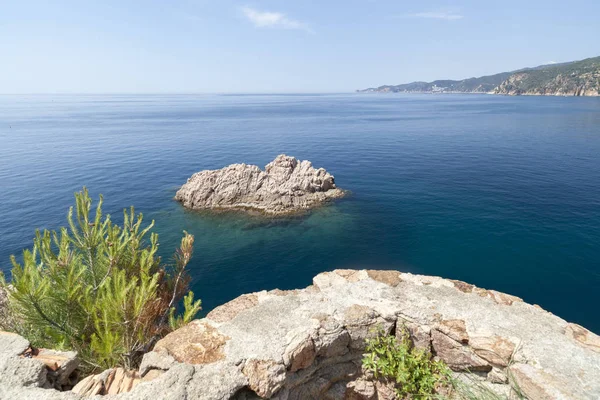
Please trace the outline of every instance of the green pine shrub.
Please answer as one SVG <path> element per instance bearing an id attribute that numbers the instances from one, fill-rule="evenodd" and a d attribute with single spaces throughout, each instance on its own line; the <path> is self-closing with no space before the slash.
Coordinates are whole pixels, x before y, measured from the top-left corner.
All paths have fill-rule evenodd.
<path id="1" fill-rule="evenodd" d="M 189 279 L 185 269 L 192 256 L 194 237 L 185 231 L 180 248 L 175 252 L 173 265 L 165 266 L 158 255 L 158 234 L 150 232 L 154 222 L 142 228 L 142 214 L 136 215 L 133 208 L 124 211 L 124 220 L 122 228 L 112 222 L 109 215 L 102 215 L 102 195 L 96 207 L 95 216 L 90 216 L 92 201 L 85 187 L 82 192 L 76 193 L 75 216 L 72 206 L 68 214 L 68 227 L 55 231 L 37 231 L 34 239 L 33 250 L 24 250 L 22 264 L 12 255 L 12 280 L 10 284 L 0 275 L 0 286 L 8 295 L 8 307 L 12 318 L 3 318 L 4 329 L 15 331 L 28 339 L 37 347 L 77 350 L 87 370 L 92 371 L 117 366 L 136 369 L 143 354 L 152 349 L 156 341 L 174 329 L 191 321 L 200 310 L 200 303 L 188 289 Z M 184 299 L 181 313 L 177 313 L 177 305 Z"/>
<path id="2" fill-rule="evenodd" d="M 400 339 L 381 332 L 376 336 L 367 340 L 366 353 L 362 362 L 364 369 L 373 373 L 376 378 L 393 382 L 396 389 L 396 394 L 399 399 L 423 399 L 440 398 L 436 394 L 439 388 L 448 387 L 449 383 L 450 369 L 441 361 L 433 361 L 429 353 L 413 347 L 407 332 L 403 330 Z"/>

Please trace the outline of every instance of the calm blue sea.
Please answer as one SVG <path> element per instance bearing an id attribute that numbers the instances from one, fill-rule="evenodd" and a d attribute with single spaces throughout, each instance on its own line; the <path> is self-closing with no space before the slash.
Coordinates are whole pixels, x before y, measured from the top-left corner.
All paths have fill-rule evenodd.
<path id="1" fill-rule="evenodd" d="M 514 294 L 600 333 L 600 98 L 505 97 L 481 95 L 343 95 L 112 95 L 0 96 L 0 269 L 9 270 L 9 255 L 30 246 L 35 228 L 55 228 L 65 225 L 67 209 L 73 202 L 73 193 L 86 185 L 94 196 L 105 194 L 105 210 L 115 216 L 132 204 L 149 220 L 155 219 L 163 256 L 168 258 L 185 229 L 196 236 L 196 253 L 190 268 L 195 293 L 203 300 L 204 312 L 243 293 L 276 288 L 287 289 L 308 286 L 316 273 L 337 268 L 381 268 L 448 277 Z M 302 218 L 266 222 L 236 215 L 203 215 L 186 211 L 171 198 L 192 173 L 242 161 L 263 166 L 281 152 L 307 160 L 334 173 L 338 186 L 353 192 L 352 196 Z"/>

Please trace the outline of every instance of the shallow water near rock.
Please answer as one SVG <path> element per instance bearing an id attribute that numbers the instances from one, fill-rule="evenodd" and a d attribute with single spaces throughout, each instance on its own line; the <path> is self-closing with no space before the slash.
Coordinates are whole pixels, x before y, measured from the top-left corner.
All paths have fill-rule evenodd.
<path id="1" fill-rule="evenodd" d="M 9 256 L 30 245 L 36 227 L 53 228 L 66 225 L 66 211 L 73 202 L 73 193 L 86 184 L 94 196 L 105 194 L 105 211 L 120 220 L 121 209 L 133 204 L 148 220 L 155 219 L 163 256 L 168 260 L 184 229 L 196 235 L 196 254 L 190 266 L 194 291 L 203 301 L 205 312 L 243 293 L 274 288 L 289 289 L 310 285 L 312 276 L 327 269 L 369 267 L 443 276 L 510 293 L 599 333 L 600 268 L 600 98 L 520 98 L 478 95 L 294 95 L 194 96 L 188 95 L 0 96 L 0 269 L 10 270 Z M 172 199 L 177 189 L 195 172 L 241 162 L 263 166 L 281 152 L 308 160 L 334 174 L 338 187 L 352 191 L 350 196 L 296 218 L 265 219 L 233 213 L 211 214 L 188 211 Z"/>

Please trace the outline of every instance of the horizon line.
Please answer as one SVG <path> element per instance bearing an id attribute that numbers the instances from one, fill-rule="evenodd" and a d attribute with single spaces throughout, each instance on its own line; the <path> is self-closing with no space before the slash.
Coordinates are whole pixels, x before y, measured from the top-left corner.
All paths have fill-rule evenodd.
<path id="1" fill-rule="evenodd" d="M 265 91 L 263 92 L 258 91 L 240 92 L 162 92 L 27 92 L 5 93 L 0 93 L 0 96 L 31 95 L 281 95 L 290 94 L 294 95 L 301 94 L 344 94 L 355 93 L 356 89 L 349 91 L 328 91 L 318 92 L 314 91 L 304 92 L 300 91 L 272 92 Z"/>

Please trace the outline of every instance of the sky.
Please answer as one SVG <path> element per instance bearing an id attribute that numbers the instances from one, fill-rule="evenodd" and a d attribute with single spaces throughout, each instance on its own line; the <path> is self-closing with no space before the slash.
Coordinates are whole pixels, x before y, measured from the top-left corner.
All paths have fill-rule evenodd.
<path id="1" fill-rule="evenodd" d="M 51 1 L 45 0 L 0 0 L 0 93 L 260 93 L 349 92 L 366 87 L 439 79 L 461 79 L 545 64 L 600 56 L 600 0 L 503 0 L 408 1 L 396 0 L 104 0 Z"/>

